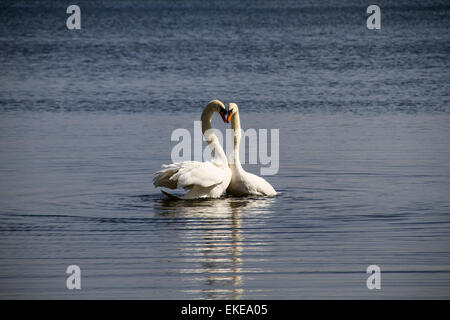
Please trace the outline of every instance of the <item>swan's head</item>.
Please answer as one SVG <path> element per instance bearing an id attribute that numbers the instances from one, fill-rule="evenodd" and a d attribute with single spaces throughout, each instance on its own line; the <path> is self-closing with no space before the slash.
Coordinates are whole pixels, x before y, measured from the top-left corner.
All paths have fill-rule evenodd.
<path id="1" fill-rule="evenodd" d="M 226 110 L 224 105 L 222 105 L 219 107 L 219 111 L 218 111 L 224 123 L 228 122 L 226 118 L 227 116 L 227 110 Z"/>
<path id="2" fill-rule="evenodd" d="M 239 112 L 238 107 L 236 103 L 229 103 L 228 108 L 228 112 L 226 122 L 228 123 L 230 122 L 232 117 Z"/>
<path id="3" fill-rule="evenodd" d="M 224 104 L 221 101 L 217 100 L 213 100 L 208 103 L 203 112 L 201 117 L 202 121 L 208 119 L 209 119 L 210 122 L 211 117 L 214 112 L 218 112 L 224 122 L 228 122 L 226 120 L 227 115 L 227 111 Z"/>

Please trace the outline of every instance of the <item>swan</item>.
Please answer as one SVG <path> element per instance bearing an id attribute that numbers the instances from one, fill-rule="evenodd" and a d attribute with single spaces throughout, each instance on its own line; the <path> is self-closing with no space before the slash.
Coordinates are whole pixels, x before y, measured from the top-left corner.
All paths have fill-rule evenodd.
<path id="1" fill-rule="evenodd" d="M 259 196 L 273 196 L 277 194 L 274 188 L 264 179 L 246 171 L 242 167 L 239 158 L 239 149 L 241 137 L 241 129 L 238 105 L 234 103 L 229 103 L 228 109 L 227 122 L 231 122 L 233 133 L 233 150 L 230 155 L 228 160 L 232 175 L 231 181 L 226 191 L 227 194 L 237 196 L 248 196 L 252 195 Z"/>
<path id="2" fill-rule="evenodd" d="M 162 165 L 162 169 L 156 173 L 153 181 L 154 187 L 163 187 L 173 189 L 181 187 L 189 191 L 183 196 L 179 197 L 170 194 L 161 190 L 161 192 L 169 197 L 184 199 L 219 198 L 225 191 L 231 179 L 231 173 L 225 153 L 217 137 L 214 133 L 211 126 L 211 120 L 214 113 L 218 112 L 225 123 L 227 111 L 223 103 L 218 100 L 212 100 L 206 106 L 201 114 L 202 132 L 212 152 L 212 159 L 206 162 L 192 161 L 187 161 L 166 165 Z"/>

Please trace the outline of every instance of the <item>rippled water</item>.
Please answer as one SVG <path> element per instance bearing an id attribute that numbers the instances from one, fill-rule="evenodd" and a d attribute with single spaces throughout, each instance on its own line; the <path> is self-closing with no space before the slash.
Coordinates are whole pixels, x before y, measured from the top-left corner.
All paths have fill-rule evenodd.
<path id="1" fill-rule="evenodd" d="M 65 5 L 46 1 L 10 1 L 0 3 L 0 298 L 292 299 L 315 298 L 450 298 L 450 201 L 449 22 L 450 8 L 445 2 L 402 1 L 382 6 L 382 32 L 370 32 L 365 26 L 367 4 L 360 1 L 344 1 L 338 6 L 330 2 L 240 3 L 236 1 L 197 2 L 78 1 L 82 11 L 82 31 L 70 33 L 65 27 Z M 192 131 L 205 103 L 214 98 L 239 104 L 244 128 L 280 129 L 280 161 L 278 174 L 264 177 L 281 193 L 274 198 L 231 198 L 197 201 L 167 201 L 151 183 L 153 174 L 164 163 L 169 163 L 172 148 L 171 133 L 179 127 Z M 66 267 L 72 264 L 80 265 L 82 291 L 66 290 Z M 366 267 L 379 264 L 382 274 L 381 290 L 366 289 Z M 247 170 L 259 174 L 260 165 L 244 165 Z M 215 118 L 214 125 L 223 131 L 227 127 Z"/>
<path id="2" fill-rule="evenodd" d="M 170 159 L 171 143 L 161 143 L 170 137 L 171 125 L 190 128 L 180 122 L 179 115 L 151 114 L 84 114 L 27 113 L 2 117 L 1 124 L 1 156 L 1 297 L 98 298 L 375 298 L 447 298 L 450 290 L 449 244 L 450 128 L 448 116 L 403 115 L 371 116 L 282 114 L 276 119 L 285 125 L 280 131 L 280 172 L 266 178 L 281 192 L 278 197 L 263 199 L 232 198 L 198 201 L 167 201 L 151 184 L 152 173 Z M 70 264 L 80 265 L 82 272 L 82 290 L 76 293 L 65 289 L 65 268 Z M 370 263 L 382 267 L 382 290 L 378 292 L 367 291 L 365 270 Z M 243 120 L 250 126 L 259 127 L 267 117 L 257 113 L 242 113 Z M 162 128 L 156 124 L 163 122 L 169 124 Z"/>

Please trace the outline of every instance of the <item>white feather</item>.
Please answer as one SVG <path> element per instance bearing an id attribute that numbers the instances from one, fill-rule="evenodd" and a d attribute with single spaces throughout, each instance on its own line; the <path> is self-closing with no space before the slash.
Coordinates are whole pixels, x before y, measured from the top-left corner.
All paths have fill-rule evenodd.
<path id="1" fill-rule="evenodd" d="M 233 143 L 234 143 L 232 154 L 230 156 L 229 164 L 232 171 L 232 176 L 231 181 L 226 191 L 228 194 L 236 196 L 247 196 L 251 195 L 262 196 L 272 196 L 277 194 L 274 188 L 264 179 L 246 171 L 242 167 L 239 158 L 239 147 L 241 136 L 240 129 L 241 131 L 239 113 L 237 105 L 233 103 L 229 103 L 229 113 L 232 109 L 232 127 L 234 135 Z"/>
<path id="2" fill-rule="evenodd" d="M 163 165 L 161 170 L 157 172 L 153 182 L 155 187 L 163 187 L 173 189 L 182 188 L 190 191 L 180 198 L 185 199 L 212 198 L 218 198 L 224 193 L 231 179 L 231 172 L 224 151 L 215 134 L 208 132 L 207 141 L 213 152 L 214 158 L 210 161 L 205 162 L 193 161 L 188 161 L 166 165 Z M 224 106 L 219 100 L 212 100 L 205 108 L 202 115 L 202 130 L 204 134 L 212 126 L 210 124 L 213 113 L 219 111 L 220 106 Z"/>

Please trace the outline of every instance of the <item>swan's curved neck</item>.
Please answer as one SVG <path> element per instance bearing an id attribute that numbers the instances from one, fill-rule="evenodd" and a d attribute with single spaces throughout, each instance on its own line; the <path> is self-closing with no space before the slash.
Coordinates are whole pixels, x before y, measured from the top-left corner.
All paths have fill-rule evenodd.
<path id="1" fill-rule="evenodd" d="M 204 110 L 201 117 L 202 127 L 202 132 L 211 150 L 213 159 L 220 160 L 225 164 L 228 165 L 227 159 L 224 151 L 216 135 L 213 131 L 211 124 L 211 120 L 213 115 L 216 110 L 213 105 L 207 105 Z"/>
<path id="2" fill-rule="evenodd" d="M 240 123 L 240 119 L 239 112 L 236 112 L 232 117 L 231 121 L 231 125 L 232 129 L 236 131 L 240 131 L 241 127 Z"/>
<path id="3" fill-rule="evenodd" d="M 239 113 L 240 112 L 236 112 L 233 116 L 231 121 L 231 125 L 233 132 L 232 131 L 233 137 L 233 151 L 231 155 L 230 156 L 230 164 L 239 171 L 241 171 L 242 167 L 239 158 L 239 151 L 241 136 L 241 129 Z"/>

